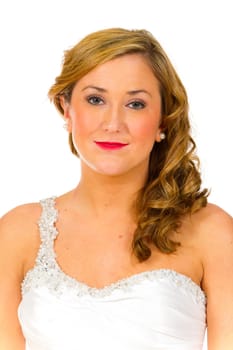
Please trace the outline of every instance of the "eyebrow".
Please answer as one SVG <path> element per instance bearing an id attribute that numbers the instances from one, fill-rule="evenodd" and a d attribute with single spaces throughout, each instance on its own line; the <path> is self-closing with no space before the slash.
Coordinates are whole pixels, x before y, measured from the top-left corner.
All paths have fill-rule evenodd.
<path id="1" fill-rule="evenodd" d="M 89 85 L 85 87 L 81 90 L 83 91 L 90 88 L 93 89 L 94 89 L 100 92 L 107 92 L 107 90 L 103 88 L 91 85 Z"/>
<path id="2" fill-rule="evenodd" d="M 94 85 L 89 85 L 85 87 L 81 90 L 83 91 L 90 88 L 93 89 L 94 89 L 100 92 L 105 93 L 107 92 L 107 90 L 101 87 L 93 86 Z M 138 89 L 136 90 L 132 90 L 127 92 L 127 94 L 132 95 L 134 95 L 140 93 L 145 93 L 151 96 L 151 95 L 147 90 L 143 89 Z"/>

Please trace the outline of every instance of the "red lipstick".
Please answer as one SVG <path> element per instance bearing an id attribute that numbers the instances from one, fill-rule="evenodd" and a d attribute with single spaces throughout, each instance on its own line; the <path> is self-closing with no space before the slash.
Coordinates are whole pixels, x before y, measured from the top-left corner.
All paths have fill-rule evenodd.
<path id="1" fill-rule="evenodd" d="M 120 149 L 128 145 L 127 143 L 115 142 L 108 142 L 104 141 L 104 142 L 95 141 L 96 145 L 103 149 L 108 150 L 115 150 Z"/>

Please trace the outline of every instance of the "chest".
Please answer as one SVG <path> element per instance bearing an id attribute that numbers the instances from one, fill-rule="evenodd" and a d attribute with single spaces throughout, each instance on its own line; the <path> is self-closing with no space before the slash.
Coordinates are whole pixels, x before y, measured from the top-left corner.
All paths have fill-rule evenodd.
<path id="1" fill-rule="evenodd" d="M 100 288 L 110 284 L 125 277 L 146 271 L 158 269 L 171 269 L 189 276 L 198 284 L 200 284 L 202 272 L 200 261 L 197 257 L 196 252 L 192 244 L 187 245 L 184 241 L 182 245 L 175 254 L 162 254 L 156 247 L 151 245 L 151 257 L 143 262 L 139 262 L 132 250 L 132 244 L 134 229 L 129 225 L 124 227 L 120 224 L 105 225 L 95 224 L 91 223 L 88 225 L 75 225 L 75 229 L 71 229 L 67 230 L 64 225 L 58 225 L 59 234 L 54 245 L 58 263 L 64 272 L 76 279 L 84 282 L 90 286 Z"/>

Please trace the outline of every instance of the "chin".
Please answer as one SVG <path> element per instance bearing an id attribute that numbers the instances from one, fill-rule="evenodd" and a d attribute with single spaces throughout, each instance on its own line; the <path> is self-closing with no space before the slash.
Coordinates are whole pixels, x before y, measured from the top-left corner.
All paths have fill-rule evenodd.
<path id="1" fill-rule="evenodd" d="M 114 166 L 110 166 L 109 164 L 105 166 L 93 167 L 92 166 L 92 170 L 93 170 L 97 173 L 101 175 L 113 177 L 120 176 L 127 174 L 127 173 L 131 170 L 127 168 L 127 169 L 122 167 L 116 166 L 116 163 Z"/>
<path id="2" fill-rule="evenodd" d="M 102 161 L 98 162 L 96 161 L 92 163 L 87 164 L 89 167 L 97 173 L 104 175 L 114 176 L 121 175 L 121 174 L 126 172 L 129 170 L 127 164 L 123 164 L 118 160 L 107 159 L 107 160 Z"/>

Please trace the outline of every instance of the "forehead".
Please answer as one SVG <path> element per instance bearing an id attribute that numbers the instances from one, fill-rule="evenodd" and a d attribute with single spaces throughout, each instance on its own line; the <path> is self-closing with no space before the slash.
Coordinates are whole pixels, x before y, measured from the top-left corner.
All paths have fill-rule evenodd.
<path id="1" fill-rule="evenodd" d="M 121 87 L 127 86 L 131 88 L 159 89 L 159 83 L 147 59 L 141 54 L 128 54 L 113 59 L 104 63 L 99 65 L 88 73 L 77 82 L 77 85 L 80 87 L 87 84 L 98 84 L 103 85 L 104 88 L 116 86 Z"/>

